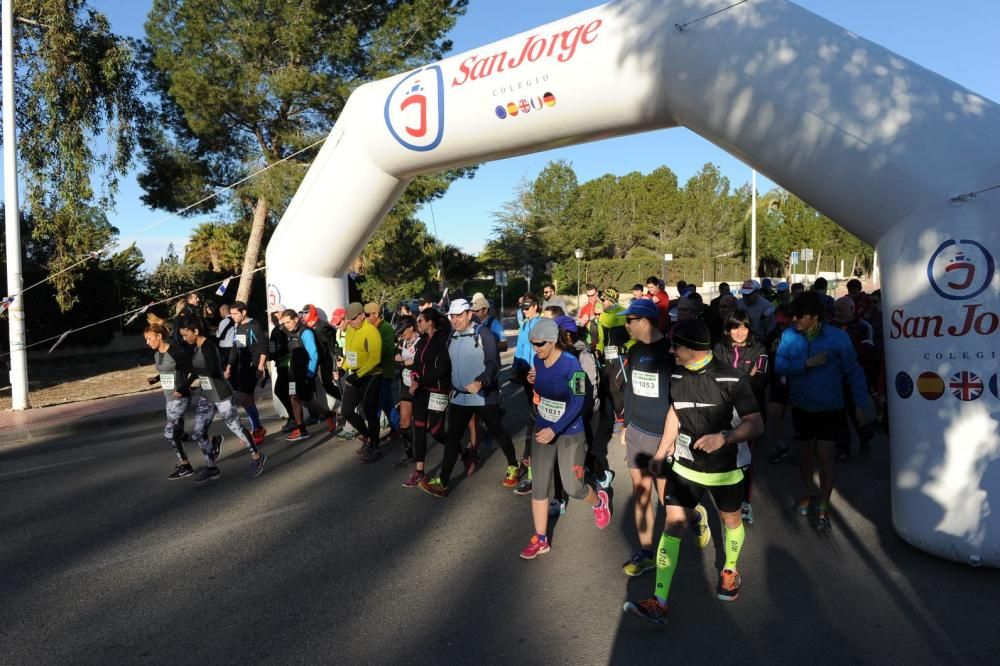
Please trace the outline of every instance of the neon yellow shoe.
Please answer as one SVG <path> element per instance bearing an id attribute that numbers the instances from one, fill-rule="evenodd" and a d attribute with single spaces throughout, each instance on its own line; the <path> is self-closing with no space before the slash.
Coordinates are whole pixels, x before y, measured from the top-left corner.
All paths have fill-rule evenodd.
<path id="1" fill-rule="evenodd" d="M 700 504 L 695 507 L 695 516 L 692 525 L 692 530 L 697 542 L 699 548 L 704 549 L 711 542 L 711 532 L 706 509 Z"/>

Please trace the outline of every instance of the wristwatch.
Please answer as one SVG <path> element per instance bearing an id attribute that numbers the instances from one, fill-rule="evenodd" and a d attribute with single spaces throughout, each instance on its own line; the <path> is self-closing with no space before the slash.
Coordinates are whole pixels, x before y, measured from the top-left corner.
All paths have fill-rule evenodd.
<path id="1" fill-rule="evenodd" d="M 728 444 L 728 436 L 730 432 L 729 430 L 724 430 L 719 433 L 723 436 L 724 444 Z"/>

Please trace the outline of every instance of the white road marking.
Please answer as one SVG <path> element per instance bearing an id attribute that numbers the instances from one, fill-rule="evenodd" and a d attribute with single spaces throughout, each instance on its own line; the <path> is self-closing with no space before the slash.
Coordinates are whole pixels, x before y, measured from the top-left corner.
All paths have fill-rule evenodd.
<path id="1" fill-rule="evenodd" d="M 83 458 L 45 465 L 37 466 L 15 471 L 0 473 L 0 478 L 12 476 L 16 476 L 35 471 L 45 469 L 82 462 L 92 460 L 96 458 L 95 456 Z"/>

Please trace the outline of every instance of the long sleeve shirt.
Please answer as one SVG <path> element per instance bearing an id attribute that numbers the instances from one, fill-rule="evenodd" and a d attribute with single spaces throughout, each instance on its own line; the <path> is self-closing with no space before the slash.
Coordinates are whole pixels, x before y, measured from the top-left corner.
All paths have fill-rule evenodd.
<path id="1" fill-rule="evenodd" d="M 552 366 L 546 367 L 544 361 L 538 358 L 534 359 L 534 366 L 536 371 L 534 387 L 535 393 L 539 396 L 538 415 L 536 422 L 536 431 L 547 427 L 552 429 L 557 435 L 578 433 L 583 431 L 582 411 L 585 399 L 585 375 L 578 359 L 571 353 L 563 352 Z"/>
<path id="2" fill-rule="evenodd" d="M 366 320 L 358 329 L 348 326 L 344 345 L 345 357 L 342 367 L 349 372 L 354 372 L 361 377 L 381 373 L 381 364 L 382 342 L 380 334 L 377 328 Z"/>

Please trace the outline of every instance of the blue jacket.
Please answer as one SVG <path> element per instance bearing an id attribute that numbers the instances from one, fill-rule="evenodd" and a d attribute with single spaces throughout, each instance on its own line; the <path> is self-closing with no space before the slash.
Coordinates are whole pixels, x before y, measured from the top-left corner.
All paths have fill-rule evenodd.
<path id="1" fill-rule="evenodd" d="M 518 337 L 515 351 L 514 366 L 521 366 L 530 369 L 533 364 L 535 354 L 533 345 L 530 342 L 530 332 L 541 318 L 537 316 L 530 319 L 526 320 L 521 324 Z"/>
<path id="2" fill-rule="evenodd" d="M 804 335 L 792 327 L 784 331 L 779 344 L 775 361 L 775 369 L 777 373 L 788 377 L 791 405 L 807 411 L 815 412 L 839 409 L 844 407 L 843 381 L 846 376 L 856 406 L 864 408 L 868 405 L 868 393 L 864 374 L 849 336 L 845 332 L 830 325 L 823 324 L 819 336 L 810 343 Z M 806 368 L 805 360 L 823 352 L 828 353 L 825 365 Z"/>

